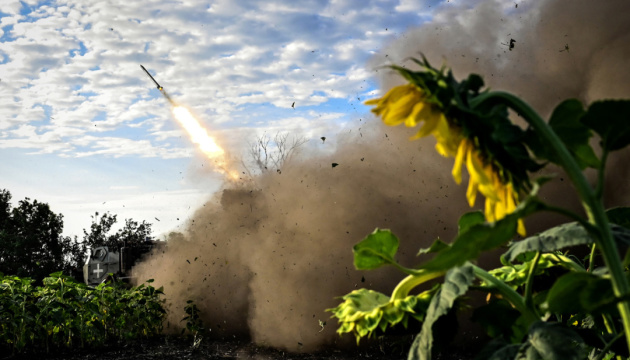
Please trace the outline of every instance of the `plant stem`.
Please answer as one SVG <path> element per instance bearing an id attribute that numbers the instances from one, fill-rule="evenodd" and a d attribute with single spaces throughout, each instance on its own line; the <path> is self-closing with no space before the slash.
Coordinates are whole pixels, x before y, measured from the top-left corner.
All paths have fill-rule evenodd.
<path id="1" fill-rule="evenodd" d="M 621 316 L 625 333 L 630 335 L 630 300 L 627 300 L 630 295 L 630 286 L 624 272 L 621 262 L 601 200 L 590 186 L 576 162 L 560 139 L 551 128 L 529 105 L 519 98 L 506 92 L 488 92 L 479 96 L 470 103 L 473 108 L 487 101 L 496 101 L 506 104 L 519 114 L 535 129 L 537 134 L 553 149 L 561 165 L 576 188 L 589 219 L 591 223 L 597 227 L 597 233 L 594 240 L 600 250 L 611 275 L 611 280 L 615 296 L 624 300 L 620 301 L 617 306 Z M 627 347 L 630 351 L 630 338 L 626 337 Z"/>
<path id="2" fill-rule="evenodd" d="M 598 171 L 598 180 L 597 187 L 595 193 L 596 197 L 600 199 L 602 198 L 603 194 L 604 185 L 605 171 L 605 165 L 608 157 L 609 151 L 605 149 L 604 148 L 600 161 L 600 165 Z"/>
<path id="3" fill-rule="evenodd" d="M 418 270 L 419 274 L 409 275 L 398 284 L 392 293 L 391 299 L 403 299 L 408 296 L 409 292 L 414 288 L 419 285 L 423 283 L 434 279 L 442 276 L 447 272 L 443 271 L 438 271 Z"/>
<path id="4" fill-rule="evenodd" d="M 605 345 L 605 347 L 601 350 L 599 354 L 594 360 L 600 360 L 604 358 L 605 357 L 612 346 L 616 341 L 623 337 L 624 333 L 619 333 L 609 342 Z"/>
<path id="5" fill-rule="evenodd" d="M 533 288 L 533 282 L 535 273 L 538 263 L 541 258 L 541 252 L 537 251 L 534 259 L 533 259 L 532 263 L 527 279 L 525 287 L 525 305 L 531 310 L 535 312 L 533 305 L 533 300 L 532 295 L 533 291 L 532 286 Z"/>
<path id="6" fill-rule="evenodd" d="M 580 272 L 584 272 L 585 270 L 582 266 L 566 256 L 557 254 L 553 253 L 555 254 L 543 254 L 542 257 L 543 259 L 547 258 L 551 258 L 558 262 L 559 264 L 572 271 Z"/>
<path id="7" fill-rule="evenodd" d="M 536 321 L 540 320 L 537 314 L 530 309 L 526 304 L 524 298 L 513 289 L 506 284 L 483 269 L 473 264 L 473 269 L 474 275 L 481 280 L 494 286 L 516 309 L 520 311 L 527 323 L 527 327 Z"/>
<path id="8" fill-rule="evenodd" d="M 597 245 L 595 244 L 593 244 L 591 248 L 590 256 L 589 257 L 588 272 L 592 272 L 592 271 L 594 267 L 594 262 L 596 250 Z"/>

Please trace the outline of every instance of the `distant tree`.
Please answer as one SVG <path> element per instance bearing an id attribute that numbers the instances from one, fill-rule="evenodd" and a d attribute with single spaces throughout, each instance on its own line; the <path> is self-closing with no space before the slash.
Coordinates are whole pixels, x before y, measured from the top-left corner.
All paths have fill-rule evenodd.
<path id="1" fill-rule="evenodd" d="M 151 230 L 152 224 L 145 221 L 139 223 L 131 219 L 126 219 L 123 227 L 114 233 L 110 233 L 112 228 L 117 222 L 117 215 L 107 212 L 99 216 L 98 211 L 92 216 L 92 223 L 89 230 L 83 229 L 84 235 L 83 243 L 87 246 L 91 248 L 102 246 L 106 246 L 112 250 L 116 250 L 124 246 L 134 247 L 145 242 L 147 238 L 151 238 Z"/>
<path id="2" fill-rule="evenodd" d="M 290 136 L 289 133 L 277 132 L 273 138 L 268 134 L 264 134 L 260 136 L 254 141 L 249 143 L 249 156 L 256 167 L 260 172 L 275 171 L 280 171 L 283 165 L 287 163 L 298 151 L 300 147 L 308 141 L 305 137 Z"/>
<path id="3" fill-rule="evenodd" d="M 26 198 L 18 203 L 17 207 L 11 208 L 11 193 L 4 188 L 0 193 L 0 271 L 6 274 L 32 278 L 39 281 L 53 272 L 64 271 L 70 275 L 72 269 L 76 267 L 80 259 L 80 253 L 86 250 L 77 240 L 62 236 L 63 226 L 63 215 L 52 212 L 48 204 Z"/>

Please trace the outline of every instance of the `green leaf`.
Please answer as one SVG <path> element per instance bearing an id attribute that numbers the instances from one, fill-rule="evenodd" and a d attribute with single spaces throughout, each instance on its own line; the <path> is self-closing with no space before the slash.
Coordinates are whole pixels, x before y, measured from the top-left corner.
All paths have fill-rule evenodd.
<path id="1" fill-rule="evenodd" d="M 510 263 L 515 260 L 524 261 L 528 255 L 534 252 L 551 253 L 568 247 L 589 244 L 593 243 L 593 239 L 583 226 L 576 222 L 570 222 L 554 227 L 536 235 L 527 238 L 520 241 L 514 242 L 506 253 L 502 255 L 502 259 L 506 260 Z M 611 231 L 614 238 L 618 245 L 630 246 L 630 229 L 615 224 L 611 224 Z"/>
<path id="2" fill-rule="evenodd" d="M 599 134 L 602 140 L 602 147 L 609 151 L 615 151 L 623 148 L 630 143 L 630 100 L 606 100 L 592 103 L 589 107 L 587 113 L 581 118 L 581 122 Z"/>
<path id="3" fill-rule="evenodd" d="M 571 272 L 561 277 L 554 283 L 547 296 L 547 302 L 548 310 L 553 313 L 572 314 L 589 314 L 607 308 L 613 311 L 615 310 L 608 308 L 615 303 L 615 298 L 611 282 L 608 280 L 592 274 L 584 272 Z"/>
<path id="4" fill-rule="evenodd" d="M 470 227 L 475 225 L 485 223 L 485 217 L 482 211 L 478 211 L 472 211 L 474 212 L 469 212 L 461 216 L 458 222 L 458 233 L 463 233 L 467 231 Z"/>
<path id="5" fill-rule="evenodd" d="M 567 148 L 572 154 L 582 169 L 589 167 L 595 168 L 599 166 L 599 160 L 590 145 L 589 140 L 592 135 L 590 129 L 580 122 L 580 118 L 585 114 L 582 103 L 576 99 L 570 99 L 563 102 L 555 108 L 549 121 L 549 125 L 559 137 Z"/>
<path id="6" fill-rule="evenodd" d="M 606 210 L 606 214 L 610 222 L 621 226 L 630 229 L 630 207 L 617 207 Z"/>
<path id="7" fill-rule="evenodd" d="M 439 252 L 449 247 L 450 245 L 444 242 L 439 238 L 432 243 L 432 245 L 428 248 L 423 248 L 418 251 L 417 255 Z"/>
<path id="8" fill-rule="evenodd" d="M 440 271 L 447 270 L 453 267 L 458 266 L 471 259 L 475 259 L 484 251 L 495 248 L 509 241 L 516 233 L 518 217 L 517 214 L 512 214 L 495 223 L 482 223 L 471 226 L 457 236 L 450 248 L 447 248 L 440 252 L 432 259 L 420 266 L 424 269 L 432 271 Z"/>
<path id="9" fill-rule="evenodd" d="M 355 268 L 359 270 L 367 270 L 374 269 L 386 264 L 390 264 L 395 262 L 393 258 L 398 250 L 399 242 L 398 238 L 388 230 L 383 230 L 376 228 L 375 231 L 353 247 Z"/>
<path id="10" fill-rule="evenodd" d="M 527 345 L 529 343 L 530 349 L 526 352 L 535 356 L 531 358 L 536 358 L 548 360 L 580 360 L 584 358 L 584 346 L 583 341 L 577 333 L 571 329 L 559 323 L 535 322 L 530 328 Z M 536 353 L 539 357 L 535 357 Z"/>
<path id="11" fill-rule="evenodd" d="M 589 244 L 593 242 L 591 237 L 579 223 L 575 222 L 571 222 L 554 227 L 536 235 L 527 238 L 513 243 L 507 252 L 502 256 L 510 262 L 519 259 L 521 262 L 523 258 L 521 255 L 539 251 L 543 253 L 549 253 L 571 246 Z"/>
<path id="12" fill-rule="evenodd" d="M 580 336 L 574 331 L 559 323 L 548 323 L 540 321 L 535 323 L 530 327 L 528 337 L 523 344 L 510 344 L 500 339 L 491 341 L 475 359 L 478 360 L 484 359 L 495 360 L 580 360 L 585 359 L 585 348 L 584 343 Z"/>
<path id="13" fill-rule="evenodd" d="M 465 294 L 474 278 L 473 272 L 473 268 L 471 264 L 465 264 L 465 265 L 451 269 L 446 274 L 444 282 L 442 286 L 432 298 L 428 308 L 421 332 L 415 339 L 410 349 L 408 359 L 411 360 L 430 360 L 433 343 L 433 324 L 442 316 L 448 313 L 457 298 Z"/>

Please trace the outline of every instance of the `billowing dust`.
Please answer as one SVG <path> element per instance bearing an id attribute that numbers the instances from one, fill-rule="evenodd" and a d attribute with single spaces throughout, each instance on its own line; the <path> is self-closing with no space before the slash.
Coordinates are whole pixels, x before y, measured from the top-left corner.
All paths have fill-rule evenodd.
<path id="1" fill-rule="evenodd" d="M 296 351 L 311 351 L 321 347 L 355 340 L 349 337 L 340 338 L 335 332 L 336 324 L 324 310 L 340 303 L 336 297 L 365 286 L 389 294 L 402 275 L 389 267 L 366 273 L 353 269 L 352 246 L 376 228 L 391 228 L 401 239 L 398 261 L 411 267 L 417 260 L 415 252 L 438 237 L 449 241 L 454 235 L 458 216 L 469 210 L 464 197 L 465 187 L 455 185 L 450 175 L 452 160 L 439 157 L 433 149 L 433 140 L 407 141 L 414 131 L 403 128 L 387 128 L 368 115 L 337 136 L 337 150 L 331 155 L 307 154 L 286 164 L 280 173 L 275 171 L 258 176 L 246 184 L 231 186 L 212 196 L 194 215 L 186 232 L 171 234 L 168 245 L 136 268 L 139 280 L 153 279 L 166 292 L 171 328 L 182 328 L 183 307 L 187 300 L 194 300 L 212 334 L 223 336 L 250 336 L 255 343 Z M 564 98 L 577 97 L 587 102 L 609 96 L 630 98 L 630 74 L 624 67 L 630 57 L 630 22 L 626 21 L 630 3 L 622 1 L 597 2 L 582 0 L 567 5 L 560 1 L 521 2 L 513 8 L 505 8 L 506 1 L 483 1 L 471 8 L 449 3 L 439 7 L 434 21 L 400 35 L 371 61 L 370 68 L 391 62 L 400 63 L 408 56 L 417 56 L 421 50 L 436 66 L 445 58 L 458 77 L 473 72 L 483 74 L 489 86 L 523 96 L 546 116 Z M 566 202 L 574 194 L 561 174 L 547 189 L 543 196 L 549 200 L 560 199 L 570 206 L 579 206 L 577 202 Z M 612 204 L 627 204 L 630 188 L 611 172 Z M 527 221 L 529 234 L 562 218 L 540 216 Z M 389 71 L 380 67 L 376 73 L 387 89 L 399 80 Z M 613 170 L 627 174 L 627 168 L 618 157 L 612 159 Z M 511 40 L 516 40 L 513 50 L 501 44 Z"/>

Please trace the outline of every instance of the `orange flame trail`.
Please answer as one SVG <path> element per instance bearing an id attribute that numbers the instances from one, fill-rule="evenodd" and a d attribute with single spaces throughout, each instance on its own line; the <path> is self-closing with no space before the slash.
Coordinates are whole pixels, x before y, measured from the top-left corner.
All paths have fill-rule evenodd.
<path id="1" fill-rule="evenodd" d="M 220 147 L 208 133 L 206 129 L 202 127 L 198 120 L 192 115 L 188 109 L 182 106 L 176 106 L 171 110 L 177 120 L 187 132 L 193 143 L 197 144 L 202 152 L 210 159 L 214 161 L 217 171 L 226 175 L 231 179 L 234 180 L 238 179 L 238 172 L 227 170 L 228 163 L 224 149 Z"/>

